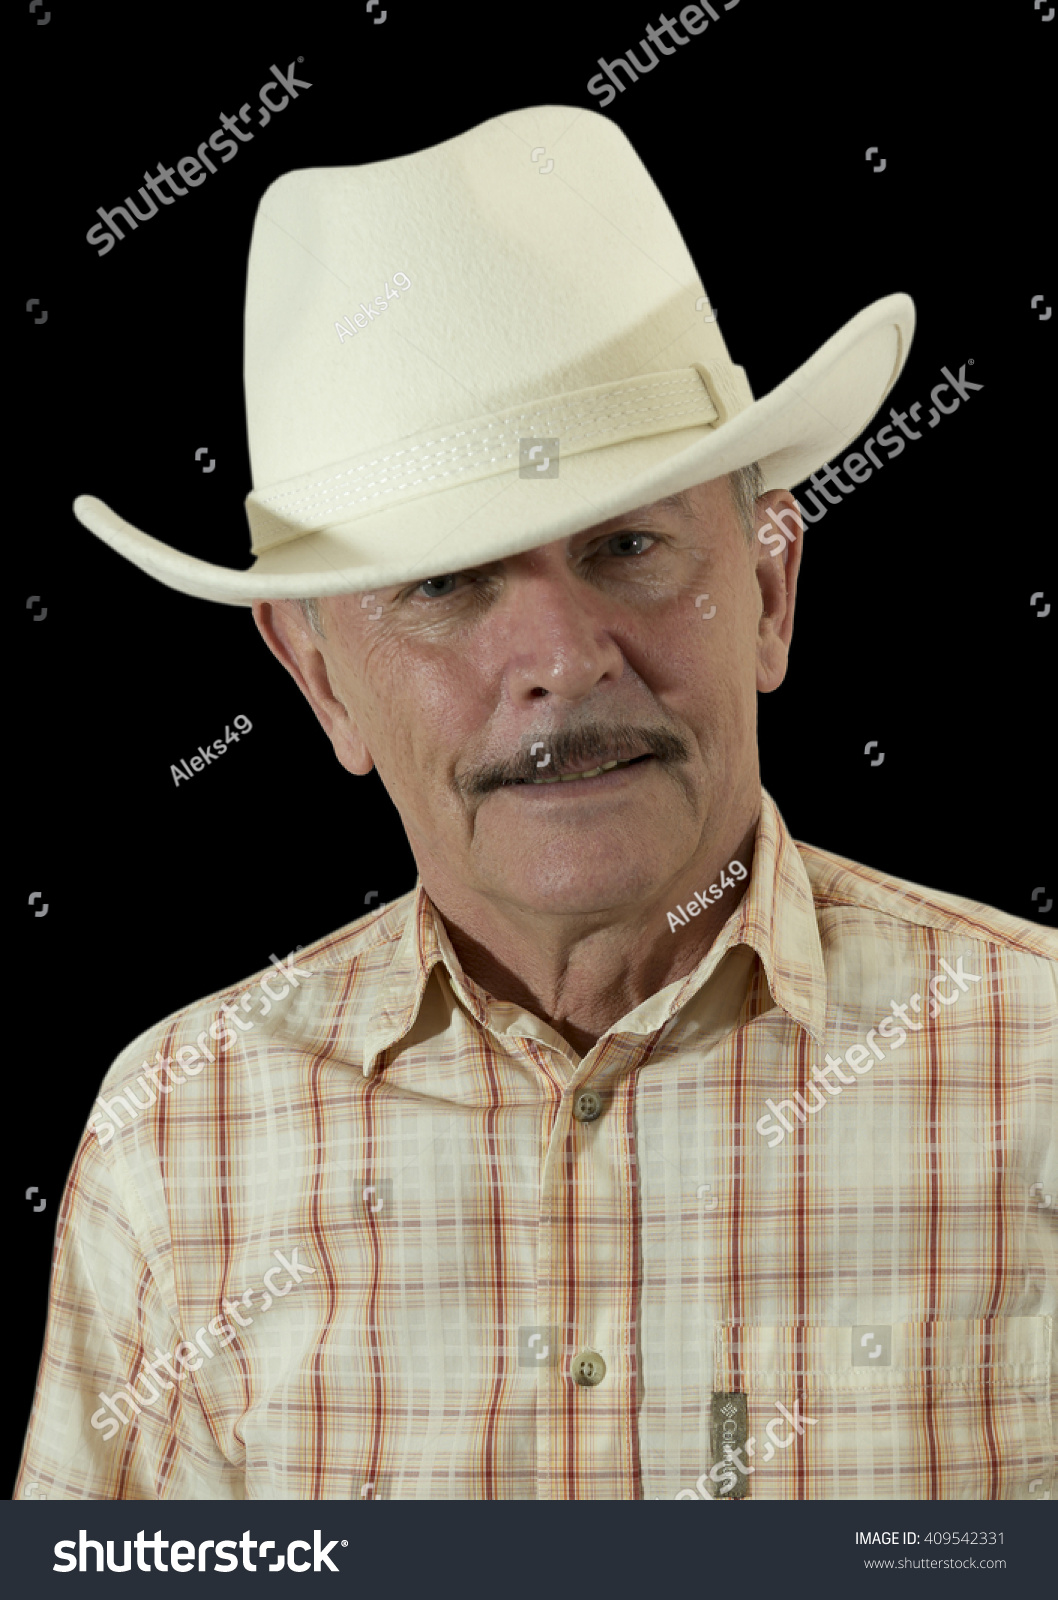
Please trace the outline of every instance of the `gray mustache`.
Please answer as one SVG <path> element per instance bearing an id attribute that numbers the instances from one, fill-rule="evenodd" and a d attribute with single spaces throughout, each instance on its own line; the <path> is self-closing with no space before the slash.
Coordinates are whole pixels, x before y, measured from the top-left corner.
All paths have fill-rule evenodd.
<path id="1" fill-rule="evenodd" d="M 470 796 L 483 795 L 511 783 L 528 782 L 539 776 L 561 773 L 572 764 L 597 766 L 612 760 L 628 760 L 648 753 L 666 762 L 685 761 L 689 755 L 686 742 L 670 730 L 624 724 L 608 728 L 593 726 L 541 735 L 529 743 L 537 745 L 536 754 L 527 749 L 513 760 L 493 764 L 459 780 L 457 786 L 461 793 Z M 540 764 L 548 754 L 551 759 L 544 768 Z"/>

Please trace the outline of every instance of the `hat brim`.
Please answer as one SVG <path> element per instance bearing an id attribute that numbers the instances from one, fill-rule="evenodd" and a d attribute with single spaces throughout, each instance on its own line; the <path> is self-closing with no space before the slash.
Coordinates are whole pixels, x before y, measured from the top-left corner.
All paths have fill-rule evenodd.
<path id="1" fill-rule="evenodd" d="M 847 322 L 783 382 L 719 427 L 691 427 L 561 458 L 558 477 L 531 479 L 513 470 L 435 492 L 271 547 L 242 572 L 192 557 L 132 526 L 98 498 L 82 494 L 73 503 L 74 515 L 97 537 L 152 577 L 179 592 L 225 604 L 370 591 L 482 565 L 568 536 L 755 461 L 761 464 L 765 489 L 793 488 L 855 441 L 879 410 L 906 364 L 915 327 L 915 305 L 907 294 L 893 294 L 874 302 Z"/>

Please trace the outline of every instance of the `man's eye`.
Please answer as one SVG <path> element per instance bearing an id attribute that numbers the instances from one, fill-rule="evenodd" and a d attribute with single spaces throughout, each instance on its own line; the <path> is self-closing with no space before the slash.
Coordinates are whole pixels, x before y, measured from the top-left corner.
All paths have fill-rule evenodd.
<path id="1" fill-rule="evenodd" d="M 597 550 L 596 554 L 623 557 L 645 554 L 642 544 L 647 541 L 651 545 L 657 542 L 654 536 L 641 532 L 629 531 L 613 535 Z M 446 598 L 453 593 L 453 587 L 459 578 L 468 575 L 458 573 L 438 576 L 422 581 L 414 590 L 428 599 Z M 637 544 L 640 548 L 629 548 Z M 624 545 L 623 549 L 613 548 Z"/>
<path id="2" fill-rule="evenodd" d="M 653 536 L 640 532 L 629 531 L 616 534 L 606 541 L 606 546 L 612 546 L 622 544 L 626 545 L 631 541 L 645 541 L 656 542 Z M 645 553 L 642 549 L 630 550 L 626 549 L 621 551 L 614 551 L 610 553 L 624 555 L 636 555 Z"/>
<path id="3" fill-rule="evenodd" d="M 458 574 L 449 574 L 425 580 L 416 588 L 420 591 L 425 591 L 432 587 L 435 592 L 427 593 L 426 598 L 435 598 L 444 597 L 436 592 L 437 587 L 455 583 Z M 452 589 L 446 589 L 443 594 L 450 594 Z"/>

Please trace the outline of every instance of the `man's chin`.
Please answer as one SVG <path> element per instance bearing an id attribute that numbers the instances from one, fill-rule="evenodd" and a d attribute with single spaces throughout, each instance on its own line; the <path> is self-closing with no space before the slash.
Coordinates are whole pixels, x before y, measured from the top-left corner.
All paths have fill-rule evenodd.
<path id="1" fill-rule="evenodd" d="M 644 917 L 657 896 L 665 875 L 660 869 L 657 878 L 650 878 L 640 870 L 631 876 L 626 869 L 607 873 L 601 866 L 594 871 L 582 860 L 564 872 L 552 870 L 544 875 L 531 870 L 520 881 L 517 874 L 506 876 L 502 886 L 503 897 L 523 914 L 575 918 Z"/>

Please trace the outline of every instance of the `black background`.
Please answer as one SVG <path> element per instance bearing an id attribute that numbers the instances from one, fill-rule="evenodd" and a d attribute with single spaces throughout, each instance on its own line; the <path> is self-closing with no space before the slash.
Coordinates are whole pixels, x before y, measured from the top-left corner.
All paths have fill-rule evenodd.
<path id="1" fill-rule="evenodd" d="M 350 921 L 413 886 L 416 868 L 379 777 L 349 777 L 293 683 L 264 647 L 248 611 L 176 594 L 109 550 L 72 516 L 75 495 L 96 494 L 138 527 L 197 556 L 242 569 L 251 562 L 243 500 L 251 485 L 242 400 L 242 323 L 249 238 L 262 191 L 290 168 L 371 163 L 431 145 L 524 104 L 600 107 L 586 87 L 599 62 L 635 48 L 662 11 L 653 0 L 571 8 L 384 3 L 384 24 L 360 6 L 62 5 L 9 13 L 7 98 L 22 108 L 9 138 L 16 462 L 18 512 L 5 525 L 17 658 L 7 680 L 18 777 L 14 838 L 20 1027 L 8 1039 L 9 1192 L 16 1260 L 8 1263 L 7 1475 L 14 1484 L 39 1360 L 56 1215 L 75 1147 L 103 1075 L 122 1047 L 159 1018 Z M 789 677 L 759 704 L 761 773 L 795 838 L 1038 923 L 1058 924 L 1053 794 L 1055 619 L 1058 602 L 1050 493 L 1054 320 L 1040 315 L 1055 300 L 1050 102 L 1057 23 L 1027 0 L 975 10 L 937 3 L 877 7 L 744 0 L 604 109 L 628 134 L 670 205 L 706 285 L 730 353 L 762 397 L 871 300 L 903 290 L 919 316 L 910 358 L 885 408 L 927 401 L 945 366 L 984 385 L 807 533 Z M 162 161 L 173 166 L 289 62 L 310 85 L 209 179 L 100 257 L 85 233 Z M 174 788 L 169 764 L 215 738 L 242 712 L 254 731 L 192 781 Z M 863 754 L 873 738 L 886 755 L 877 768 Z M 194 455 L 204 445 L 217 465 L 207 476 Z"/>

